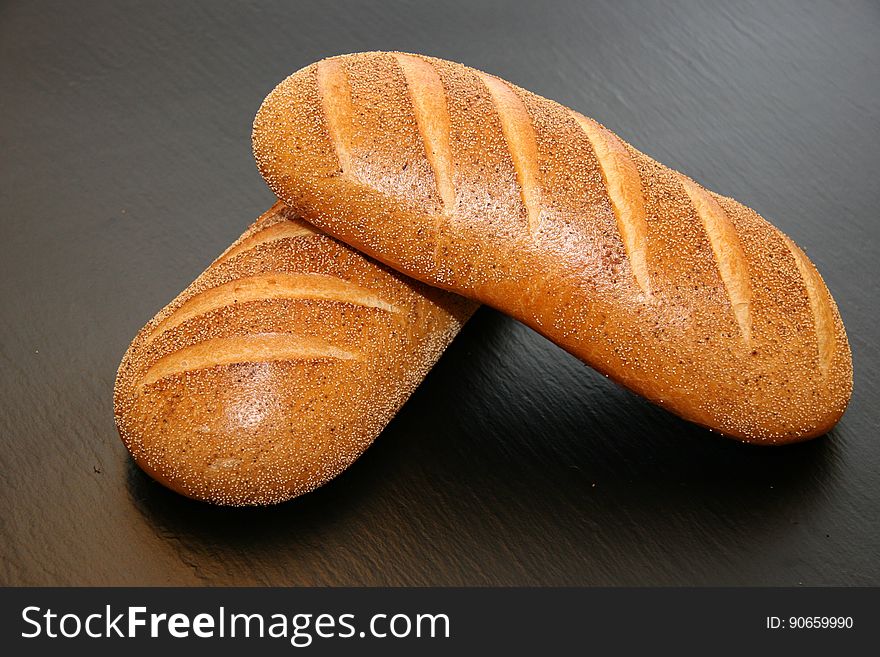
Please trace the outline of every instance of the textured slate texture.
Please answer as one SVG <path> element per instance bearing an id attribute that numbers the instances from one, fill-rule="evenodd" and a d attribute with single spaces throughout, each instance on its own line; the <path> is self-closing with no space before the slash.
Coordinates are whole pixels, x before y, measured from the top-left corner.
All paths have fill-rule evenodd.
<path id="1" fill-rule="evenodd" d="M 880 203 L 880 8 L 872 2 L 505 3 L 466 1 L 445 3 L 31 2 L 0 5 L 0 340 L 0 584 L 338 584 L 487 585 L 710 584 L 880 584 L 880 445 L 878 434 L 878 207 Z M 856 377 L 852 407 L 831 437 L 779 450 L 743 446 L 689 426 L 614 386 L 529 330 L 491 310 L 481 310 L 392 424 L 353 468 L 325 489 L 274 509 L 226 510 L 191 502 L 161 488 L 132 465 L 115 432 L 110 396 L 117 363 L 136 330 L 184 287 L 272 201 L 249 154 L 250 121 L 264 95 L 285 75 L 322 56 L 369 49 L 417 50 L 483 68 L 596 117 L 648 154 L 757 209 L 791 235 L 814 259 L 839 303 L 853 346 Z"/>

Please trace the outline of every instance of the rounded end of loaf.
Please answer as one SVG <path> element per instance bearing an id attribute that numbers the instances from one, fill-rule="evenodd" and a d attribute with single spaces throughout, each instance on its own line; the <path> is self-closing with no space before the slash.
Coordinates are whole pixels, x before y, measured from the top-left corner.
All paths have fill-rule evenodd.
<path id="1" fill-rule="evenodd" d="M 752 212 L 730 200 L 724 201 L 730 212 L 747 211 L 750 224 L 738 224 L 750 267 L 749 320 L 747 331 L 732 319 L 719 331 L 718 316 L 726 307 L 712 308 L 706 296 L 687 303 L 688 312 L 678 312 L 669 302 L 636 298 L 629 303 L 616 305 L 616 312 L 625 311 L 634 316 L 644 315 L 645 304 L 664 304 L 653 321 L 606 323 L 601 334 L 590 341 L 611 343 L 616 349 L 596 354 L 599 348 L 585 342 L 582 337 L 567 348 L 613 379 L 676 415 L 724 436 L 757 445 L 781 445 L 814 439 L 831 431 L 845 413 L 853 391 L 853 364 L 849 341 L 836 304 L 814 265 L 793 241 Z M 654 335 L 665 335 L 664 341 L 655 340 Z M 702 288 L 694 287 L 695 293 L 703 295 Z M 687 293 L 691 286 L 680 286 Z"/>
<path id="2" fill-rule="evenodd" d="M 186 373 L 146 385 L 137 381 L 131 355 L 127 355 L 120 368 L 116 386 L 115 413 L 120 437 L 139 467 L 163 485 L 187 497 L 220 505 L 236 506 L 277 504 L 311 491 L 337 476 L 359 457 L 380 430 L 368 423 L 361 426 L 347 426 L 340 412 L 333 418 L 328 408 L 312 395 L 295 393 L 290 381 L 300 379 L 299 389 L 308 391 L 307 374 L 297 364 L 272 362 L 234 365 Z"/>
<path id="3" fill-rule="evenodd" d="M 736 400 L 724 405 L 725 395 L 718 395 L 718 426 L 731 428 L 730 435 L 757 444 L 783 444 L 803 441 L 827 434 L 842 417 L 850 401 L 853 385 L 852 355 L 847 335 L 836 303 L 816 267 L 794 241 L 751 210 L 733 200 L 715 195 L 727 215 L 732 218 L 747 257 L 750 285 L 748 330 L 739 332 L 740 347 L 728 361 L 720 361 L 728 370 L 726 379 Z"/>
<path id="4" fill-rule="evenodd" d="M 296 201 L 297 191 L 303 189 L 301 182 L 309 173 L 313 166 L 317 166 L 315 177 L 326 177 L 339 174 L 340 168 L 332 151 L 325 152 L 324 163 L 319 161 L 322 152 L 327 148 L 313 141 L 302 145 L 301 140 L 309 131 L 302 129 L 310 125 L 315 132 L 321 131 L 325 120 L 317 92 L 317 64 L 313 64 L 296 72 L 280 83 L 267 95 L 255 116 L 252 129 L 252 148 L 257 167 L 271 190 L 283 193 L 282 199 L 289 205 Z"/>
<path id="5" fill-rule="evenodd" d="M 119 435 L 139 467 L 173 491 L 198 500 L 231 506 L 276 504 L 311 491 L 337 476 L 358 458 L 397 412 L 474 310 L 474 304 L 408 280 L 312 228 L 279 203 L 257 221 L 201 275 L 138 333 L 122 360 L 115 383 L 114 408 Z"/>
<path id="6" fill-rule="evenodd" d="M 843 417 L 854 389 L 852 356 L 847 334 L 835 303 L 815 267 L 789 239 L 772 228 L 772 234 L 779 238 L 775 255 L 770 247 L 761 255 L 777 262 L 775 270 L 768 264 L 764 272 L 785 281 L 753 292 L 752 334 L 745 336 L 735 331 L 711 337 L 707 330 L 695 332 L 701 339 L 678 350 L 653 355 L 654 360 L 662 362 L 662 372 L 646 378 L 652 359 L 643 360 L 638 368 L 618 368 L 611 377 L 680 417 L 730 438 L 757 445 L 781 445 L 805 441 L 828 434 Z M 796 254 L 788 261 L 782 256 Z M 677 350 L 679 342 L 671 342 Z"/>
<path id="7" fill-rule="evenodd" d="M 328 178 L 351 176 L 355 135 L 351 124 L 352 92 L 346 64 L 365 58 L 386 57 L 391 53 L 371 52 L 333 56 L 308 65 L 293 73 L 276 85 L 264 99 L 255 116 L 252 129 L 252 147 L 257 166 L 270 188 L 284 194 L 277 196 L 290 205 L 296 199 L 298 192 L 306 190 L 310 185 Z"/>

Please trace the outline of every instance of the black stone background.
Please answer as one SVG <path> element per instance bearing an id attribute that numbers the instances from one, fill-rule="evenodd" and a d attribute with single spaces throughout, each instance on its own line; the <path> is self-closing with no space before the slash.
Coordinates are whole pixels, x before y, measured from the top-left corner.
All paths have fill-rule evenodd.
<path id="1" fill-rule="evenodd" d="M 0 527 L 2 584 L 545 585 L 880 585 L 880 442 L 877 435 L 878 157 L 880 142 L 880 7 L 874 2 L 205 2 L 37 2 L 0 4 Z M 848 413 L 829 437 L 784 449 L 748 447 L 688 425 L 613 385 L 528 329 L 487 308 L 479 312 L 386 431 L 349 471 L 319 491 L 276 508 L 241 510 L 213 508 L 169 493 L 134 467 L 115 432 L 111 395 L 116 367 L 133 334 L 273 202 L 251 159 L 251 120 L 264 95 L 287 74 L 323 56 L 370 49 L 420 51 L 485 69 L 597 118 L 645 152 L 756 209 L 794 238 L 815 261 L 840 305 L 855 356 L 855 393 Z"/>

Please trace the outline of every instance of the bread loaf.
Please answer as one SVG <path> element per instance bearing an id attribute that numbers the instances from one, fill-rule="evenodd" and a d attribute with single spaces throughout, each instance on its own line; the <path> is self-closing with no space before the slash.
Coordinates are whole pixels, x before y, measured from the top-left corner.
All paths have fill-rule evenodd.
<path id="1" fill-rule="evenodd" d="M 477 305 L 448 293 L 409 280 L 312 228 L 279 203 L 266 213 L 185 290 L 140 330 L 121 362 L 117 376 L 114 399 L 116 422 L 123 441 L 140 467 L 166 486 L 190 497 L 225 505 L 253 505 L 279 502 L 314 489 L 346 469 L 378 435 L 429 370 Z"/>
<path id="2" fill-rule="evenodd" d="M 815 267 L 794 242 L 744 205 L 715 193 L 646 156 L 592 119 L 492 76 L 455 63 L 417 55 L 379 52 L 329 58 L 296 72 L 269 94 L 255 118 L 253 137 L 256 162 L 272 190 L 311 223 L 407 275 L 492 306 L 526 323 L 604 374 L 683 418 L 745 441 L 779 443 L 804 439 L 829 431 L 845 410 L 853 386 L 850 350 L 838 310 Z"/>

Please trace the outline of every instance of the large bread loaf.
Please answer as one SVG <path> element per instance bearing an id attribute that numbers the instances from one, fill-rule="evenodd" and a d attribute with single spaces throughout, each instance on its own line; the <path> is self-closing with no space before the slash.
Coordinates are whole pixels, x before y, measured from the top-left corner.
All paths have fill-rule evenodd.
<path id="1" fill-rule="evenodd" d="M 362 251 L 415 278 L 496 307 L 531 326 L 606 375 L 682 417 L 728 435 L 755 442 L 788 442 L 819 435 L 834 425 L 848 404 L 852 383 L 851 354 L 838 310 L 815 267 L 793 241 L 742 204 L 707 190 L 689 178 L 657 163 L 588 117 L 489 75 L 452 62 L 416 55 L 378 52 L 329 58 L 298 71 L 271 92 L 256 115 L 253 135 L 256 160 L 271 189 L 308 221 Z"/>

